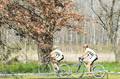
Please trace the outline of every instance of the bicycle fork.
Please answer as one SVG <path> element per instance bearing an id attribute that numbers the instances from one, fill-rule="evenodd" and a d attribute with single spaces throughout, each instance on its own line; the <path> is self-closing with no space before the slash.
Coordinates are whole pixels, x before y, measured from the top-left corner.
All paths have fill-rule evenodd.
<path id="1" fill-rule="evenodd" d="M 82 64 L 81 62 L 78 66 L 77 71 L 78 72 Z"/>

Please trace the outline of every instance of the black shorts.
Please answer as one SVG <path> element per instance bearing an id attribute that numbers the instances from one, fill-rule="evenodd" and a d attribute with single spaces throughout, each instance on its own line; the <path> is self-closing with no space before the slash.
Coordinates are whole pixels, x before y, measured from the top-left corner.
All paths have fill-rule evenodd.
<path id="1" fill-rule="evenodd" d="M 59 60 L 57 61 L 59 62 L 64 59 L 64 55 L 61 56 L 63 57 Z"/>
<path id="2" fill-rule="evenodd" d="M 93 60 L 91 64 L 92 65 L 97 59 L 98 61 L 98 57 L 95 57 L 97 58 Z"/>

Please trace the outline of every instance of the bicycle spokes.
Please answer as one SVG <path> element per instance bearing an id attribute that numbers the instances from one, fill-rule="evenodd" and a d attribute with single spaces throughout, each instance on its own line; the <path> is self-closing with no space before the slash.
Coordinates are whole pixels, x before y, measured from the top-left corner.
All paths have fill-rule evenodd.
<path id="1" fill-rule="evenodd" d="M 99 64 L 97 65 L 95 65 L 92 69 L 93 74 L 95 78 L 103 78 L 105 75 L 105 71 L 104 66 L 103 66 Z"/>
<path id="2" fill-rule="evenodd" d="M 69 66 L 65 64 L 61 64 L 63 65 L 60 65 L 60 70 L 59 74 L 62 76 L 69 76 L 71 74 L 71 70 Z"/>

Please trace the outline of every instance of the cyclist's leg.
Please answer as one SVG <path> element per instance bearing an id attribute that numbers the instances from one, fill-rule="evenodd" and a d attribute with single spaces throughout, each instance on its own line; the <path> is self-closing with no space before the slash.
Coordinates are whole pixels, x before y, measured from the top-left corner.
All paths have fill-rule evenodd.
<path id="1" fill-rule="evenodd" d="M 58 63 L 56 59 L 53 59 L 52 61 L 51 59 L 51 63 L 55 72 L 60 70 L 59 69 Z"/>
<path id="2" fill-rule="evenodd" d="M 63 56 L 60 60 L 56 60 L 57 62 L 57 67 L 59 73 L 60 70 L 59 65 L 60 63 L 64 58 L 63 54 L 62 56 Z"/>
<path id="3" fill-rule="evenodd" d="M 54 63 L 54 65 L 55 71 L 59 71 L 60 70 L 58 64 L 59 63 Z"/>
<path id="4" fill-rule="evenodd" d="M 88 66 L 88 72 L 91 72 L 91 68 L 92 64 L 91 63 L 93 62 L 89 61 Z"/>
<path id="5" fill-rule="evenodd" d="M 95 58 L 91 58 L 91 59 L 88 57 L 86 65 L 88 73 L 89 72 L 91 72 L 91 69 L 95 60 Z"/>
<path id="6" fill-rule="evenodd" d="M 84 60 L 85 64 L 86 67 L 88 72 L 90 71 L 90 66 L 91 62 L 89 58 L 90 57 L 86 57 Z"/>
<path id="7" fill-rule="evenodd" d="M 93 65 L 96 60 L 98 60 L 98 57 L 95 57 L 92 62 L 91 64 Z"/>
<path id="8" fill-rule="evenodd" d="M 90 73 L 92 70 L 92 68 L 95 61 L 98 60 L 98 57 L 96 56 L 93 57 L 89 60 L 91 61 L 90 64 Z"/>

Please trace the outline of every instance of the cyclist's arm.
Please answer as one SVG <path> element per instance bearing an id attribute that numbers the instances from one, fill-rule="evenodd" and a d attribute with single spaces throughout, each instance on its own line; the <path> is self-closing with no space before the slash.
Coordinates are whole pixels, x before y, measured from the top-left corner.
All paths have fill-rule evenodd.
<path id="1" fill-rule="evenodd" d="M 88 51 L 87 50 L 83 53 L 86 53 L 81 56 L 82 58 L 86 58 L 88 55 Z"/>
<path id="2" fill-rule="evenodd" d="M 80 57 L 85 58 L 87 57 L 87 56 L 86 52 L 85 54 Z"/>
<path id="3" fill-rule="evenodd" d="M 53 51 L 50 53 L 50 57 L 56 57 L 55 51 Z"/>

